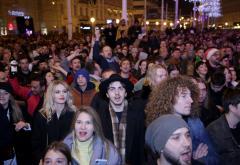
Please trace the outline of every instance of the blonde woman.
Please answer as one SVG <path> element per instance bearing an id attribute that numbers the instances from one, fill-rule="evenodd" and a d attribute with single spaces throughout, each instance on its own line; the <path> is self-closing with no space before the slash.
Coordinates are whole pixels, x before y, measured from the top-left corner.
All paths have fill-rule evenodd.
<path id="1" fill-rule="evenodd" d="M 76 107 L 73 104 L 72 96 L 69 90 L 69 86 L 63 81 L 58 80 L 54 80 L 48 87 L 45 96 L 44 103 L 42 109 L 38 112 L 34 118 L 33 130 L 32 139 L 32 143 L 34 158 L 34 164 L 38 164 L 43 152 L 47 145 L 52 143 L 54 141 L 59 141 L 63 140 L 70 130 L 72 121 Z"/>
<path id="2" fill-rule="evenodd" d="M 71 150 L 71 152 L 73 159 L 73 165 L 108 165 L 120 165 L 121 161 L 120 157 L 116 149 L 113 144 L 106 139 L 103 134 L 101 123 L 100 119 L 96 111 L 92 108 L 88 106 L 81 106 L 77 111 L 74 118 L 73 123 L 73 131 L 65 138 L 64 143 L 68 145 Z"/>

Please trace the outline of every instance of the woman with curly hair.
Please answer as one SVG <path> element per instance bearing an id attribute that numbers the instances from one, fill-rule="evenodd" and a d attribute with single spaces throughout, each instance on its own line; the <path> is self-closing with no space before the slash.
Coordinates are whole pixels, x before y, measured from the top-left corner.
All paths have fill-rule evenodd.
<path id="1" fill-rule="evenodd" d="M 147 117 L 146 121 L 149 123 L 160 116 L 164 114 L 175 114 L 180 116 L 189 124 L 193 145 L 193 158 L 198 159 L 208 165 L 215 165 L 219 164 L 218 156 L 214 149 L 207 133 L 203 125 L 198 116 L 198 106 L 199 90 L 196 84 L 188 77 L 182 76 L 170 78 L 161 82 L 152 92 L 149 97 L 149 101 L 145 110 Z"/>
<path id="2" fill-rule="evenodd" d="M 63 81 L 58 80 L 54 80 L 48 87 L 45 96 L 43 108 L 34 116 L 33 130 L 32 137 L 32 148 L 34 156 L 35 164 L 38 164 L 43 152 L 46 147 L 54 141 L 60 141 L 64 139 L 66 135 L 70 132 L 71 126 L 72 121 L 76 107 L 73 104 L 73 100 L 68 85 Z"/>

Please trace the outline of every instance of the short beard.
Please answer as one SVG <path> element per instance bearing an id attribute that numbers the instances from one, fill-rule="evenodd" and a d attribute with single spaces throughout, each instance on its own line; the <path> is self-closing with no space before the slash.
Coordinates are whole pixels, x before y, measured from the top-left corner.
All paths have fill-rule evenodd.
<path id="1" fill-rule="evenodd" d="M 163 150 L 163 155 L 167 161 L 173 165 L 181 165 L 180 160 L 173 156 L 172 155 L 166 148 Z"/>
<path id="2" fill-rule="evenodd" d="M 182 165 L 181 160 L 180 162 L 180 158 L 174 157 L 171 152 L 167 149 L 165 148 L 163 151 L 163 156 L 165 157 L 166 161 L 173 165 Z M 188 165 L 191 165 L 191 161 L 189 162 L 184 162 Z"/>

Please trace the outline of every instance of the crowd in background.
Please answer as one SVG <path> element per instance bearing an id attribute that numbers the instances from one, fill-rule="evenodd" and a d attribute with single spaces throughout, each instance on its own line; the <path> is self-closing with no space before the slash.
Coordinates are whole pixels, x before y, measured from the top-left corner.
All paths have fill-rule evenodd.
<path id="1" fill-rule="evenodd" d="M 118 27 L 113 24 L 107 25 L 104 30 L 95 29 L 94 34 L 90 35 L 74 35 L 72 40 L 68 40 L 65 33 L 60 34 L 54 33 L 47 35 L 17 36 L 5 36 L 0 38 L 0 164 L 9 160 L 23 165 L 32 164 L 47 164 L 45 158 L 51 147 L 59 148 L 71 154 L 71 164 L 94 164 L 97 160 L 111 165 L 118 164 L 152 164 L 156 163 L 144 143 L 145 130 L 149 124 L 161 115 L 176 113 L 181 116 L 189 126 L 193 143 L 193 159 L 208 165 L 220 164 L 229 159 L 221 156 L 222 150 L 217 149 L 211 127 L 206 129 L 213 122 L 221 117 L 225 112 L 222 97 L 227 90 L 235 90 L 239 89 L 240 71 L 240 30 L 206 29 L 199 31 L 192 29 L 167 29 L 163 32 L 155 30 L 146 30 L 140 26 L 138 21 L 129 27 L 122 19 Z M 174 106 L 178 103 L 173 99 L 177 93 L 178 87 L 185 88 L 184 93 L 190 93 L 189 101 L 191 112 L 186 114 L 181 111 L 182 105 L 178 105 L 180 110 Z M 238 126 L 231 129 L 236 144 L 240 145 L 240 135 Z M 236 149 L 235 154 L 239 157 L 240 149 Z M 70 163 L 69 156 L 65 153 L 67 163 Z M 64 141 L 60 144 L 54 141 Z"/>

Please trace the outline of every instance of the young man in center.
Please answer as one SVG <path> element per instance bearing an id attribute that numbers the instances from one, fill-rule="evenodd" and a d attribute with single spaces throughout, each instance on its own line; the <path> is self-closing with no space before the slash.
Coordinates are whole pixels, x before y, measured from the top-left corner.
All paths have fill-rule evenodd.
<path id="1" fill-rule="evenodd" d="M 133 87 L 132 83 L 128 80 L 121 77 L 117 74 L 113 74 L 107 79 L 102 82 L 99 87 L 101 96 L 105 97 L 107 101 L 106 102 L 102 101 L 102 102 L 94 106 L 100 117 L 103 127 L 103 131 L 106 138 L 112 141 L 118 150 L 122 158 L 123 164 L 140 165 L 143 163 L 144 155 L 143 156 L 144 148 L 144 113 L 143 109 L 142 102 L 138 100 L 128 101 L 126 96 L 130 96 Z"/>

